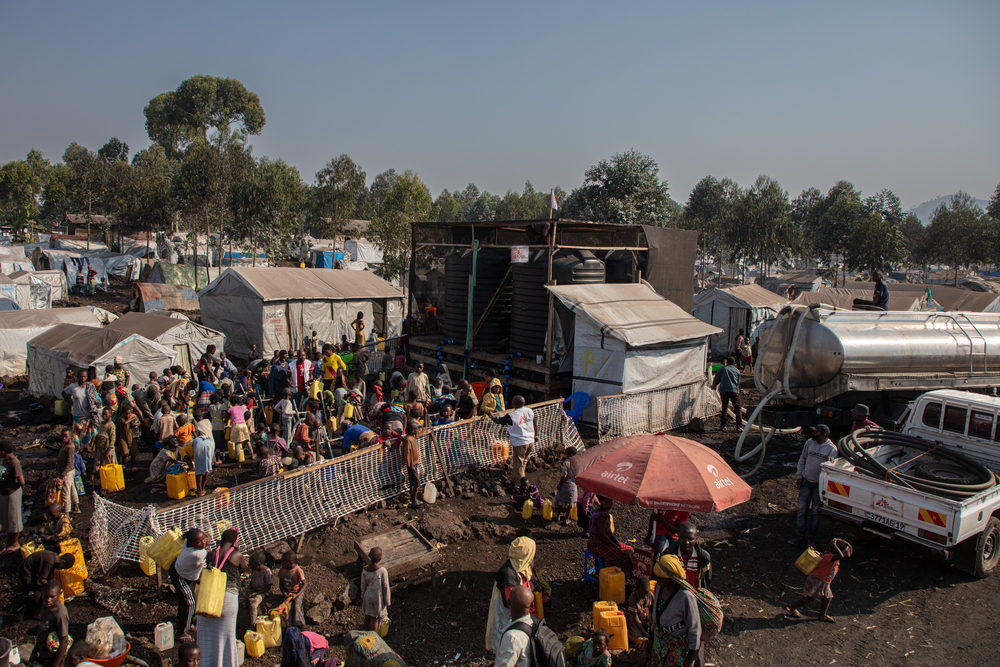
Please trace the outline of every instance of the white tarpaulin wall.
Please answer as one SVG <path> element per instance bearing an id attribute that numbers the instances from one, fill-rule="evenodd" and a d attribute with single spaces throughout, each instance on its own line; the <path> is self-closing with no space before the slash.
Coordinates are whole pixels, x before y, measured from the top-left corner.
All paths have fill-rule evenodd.
<path id="1" fill-rule="evenodd" d="M 344 245 L 345 252 L 349 254 L 351 260 L 358 262 L 364 262 L 370 264 L 380 264 L 384 262 L 383 253 L 375 244 L 363 241 L 351 240 L 347 240 Z"/>
<path id="2" fill-rule="evenodd" d="M 116 355 L 122 356 L 123 364 L 133 378 L 140 380 L 147 377 L 153 371 L 160 373 L 164 367 L 176 365 L 178 357 L 174 351 L 136 334 L 129 335 L 106 329 L 93 329 L 70 324 L 61 324 L 32 339 L 27 346 L 27 363 L 30 370 L 28 390 L 34 397 L 51 396 L 61 396 L 66 368 L 83 369 L 94 367 L 103 372 L 104 366 L 112 364 Z"/>
<path id="3" fill-rule="evenodd" d="M 699 321 L 659 295 L 646 284 L 623 284 L 552 286 L 547 287 L 574 315 L 573 366 L 573 392 L 586 392 L 592 399 L 583 414 L 585 422 L 596 423 L 596 397 L 657 389 L 695 381 L 707 377 L 707 338 L 720 330 Z"/>
<path id="4" fill-rule="evenodd" d="M 0 297 L 5 297 L 16 303 L 20 309 L 25 310 L 31 308 L 30 303 L 30 285 L 15 282 L 5 275 L 0 274 Z"/>
<path id="5" fill-rule="evenodd" d="M 723 330 L 721 335 L 710 337 L 710 352 L 714 357 L 723 358 L 734 352 L 739 329 L 743 328 L 748 335 L 752 335 L 766 320 L 774 318 L 787 301 L 776 294 L 757 285 L 745 285 L 729 288 L 709 288 L 694 296 L 693 315 L 700 320 Z"/>
<path id="6" fill-rule="evenodd" d="M 64 300 L 68 297 L 68 293 L 65 274 L 61 271 L 55 270 L 46 270 L 44 271 L 20 271 L 10 274 L 10 278 L 15 282 L 31 284 L 32 278 L 44 281 L 52 287 L 52 301 Z"/>
<path id="7" fill-rule="evenodd" d="M 62 323 L 70 323 L 97 328 L 101 326 L 100 320 L 87 307 L 25 311 L 15 311 L 5 312 L 0 319 L 0 376 L 24 374 L 26 370 L 27 348 L 28 341 Z"/>

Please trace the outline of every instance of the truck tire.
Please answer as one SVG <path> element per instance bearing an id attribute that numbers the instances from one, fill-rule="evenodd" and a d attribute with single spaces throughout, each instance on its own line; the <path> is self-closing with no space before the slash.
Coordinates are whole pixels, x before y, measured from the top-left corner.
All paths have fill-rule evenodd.
<path id="1" fill-rule="evenodd" d="M 961 466 L 949 463 L 930 461 L 923 463 L 918 463 L 914 469 L 914 476 L 930 481 L 948 484 L 978 484 L 981 480 L 971 471 Z"/>
<path id="2" fill-rule="evenodd" d="M 978 578 L 982 579 L 991 575 L 1000 560 L 1000 520 L 992 516 L 988 521 L 982 533 L 968 541 L 975 544 L 974 560 L 971 573 Z"/>

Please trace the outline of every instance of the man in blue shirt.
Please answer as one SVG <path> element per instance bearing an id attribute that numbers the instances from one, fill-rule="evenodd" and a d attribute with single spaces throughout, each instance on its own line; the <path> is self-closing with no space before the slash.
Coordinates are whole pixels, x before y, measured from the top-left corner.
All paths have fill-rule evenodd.
<path id="1" fill-rule="evenodd" d="M 743 424 L 739 392 L 741 373 L 735 365 L 735 360 L 732 356 L 726 359 L 725 365 L 715 376 L 712 387 L 718 387 L 722 404 L 722 411 L 720 417 L 721 430 L 725 430 L 728 420 L 727 406 L 730 402 L 733 407 L 737 428 L 742 429 Z"/>
<path id="2" fill-rule="evenodd" d="M 347 453 L 354 450 L 362 448 L 374 443 L 377 438 L 376 434 L 367 427 L 361 424 L 354 424 L 346 429 L 343 436 L 343 452 Z"/>
<path id="3" fill-rule="evenodd" d="M 875 284 L 872 301 L 874 306 L 886 311 L 888 310 L 888 306 L 889 292 L 887 287 L 880 272 L 876 270 L 872 272 L 872 279 Z"/>

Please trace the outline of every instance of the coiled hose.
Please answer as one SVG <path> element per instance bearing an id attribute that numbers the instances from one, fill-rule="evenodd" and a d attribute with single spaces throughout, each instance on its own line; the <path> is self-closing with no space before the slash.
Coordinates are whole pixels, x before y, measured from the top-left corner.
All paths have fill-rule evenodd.
<path id="1" fill-rule="evenodd" d="M 941 447 L 937 443 L 898 433 L 883 431 L 864 432 L 858 431 L 842 438 L 837 445 L 840 455 L 854 465 L 857 472 L 894 483 L 904 487 L 955 500 L 965 500 L 998 485 L 997 476 L 985 467 L 961 454 Z M 895 446 L 926 453 L 955 464 L 971 473 L 978 480 L 973 483 L 951 483 L 925 479 L 888 468 L 873 457 L 867 450 L 882 445 Z"/>

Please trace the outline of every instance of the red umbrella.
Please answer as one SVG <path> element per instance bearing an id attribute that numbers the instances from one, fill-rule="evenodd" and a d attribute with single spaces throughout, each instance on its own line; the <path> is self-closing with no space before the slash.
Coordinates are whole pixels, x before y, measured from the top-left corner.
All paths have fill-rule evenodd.
<path id="1" fill-rule="evenodd" d="M 721 510 L 750 500 L 751 489 L 714 450 L 690 440 L 663 434 L 638 434 L 614 439 L 573 458 L 577 484 L 583 489 L 628 504 L 636 504 L 649 508 L 705 512 Z"/>

